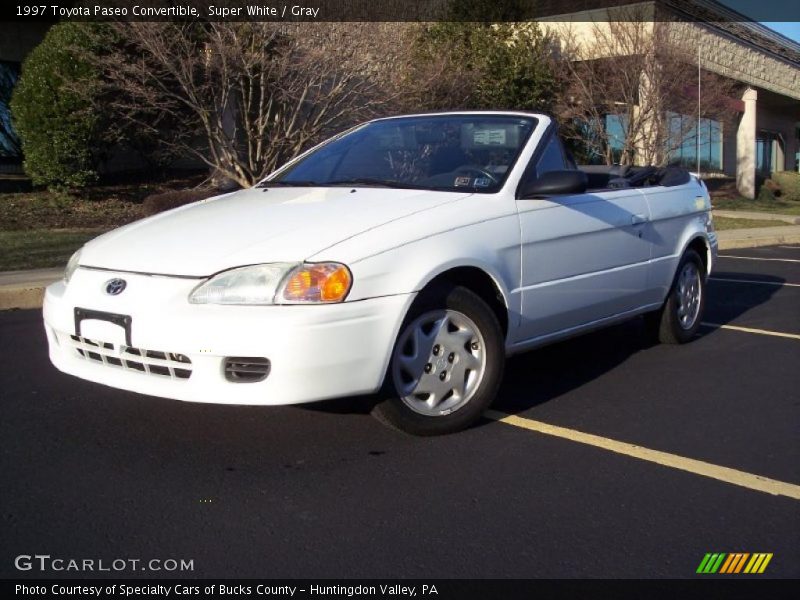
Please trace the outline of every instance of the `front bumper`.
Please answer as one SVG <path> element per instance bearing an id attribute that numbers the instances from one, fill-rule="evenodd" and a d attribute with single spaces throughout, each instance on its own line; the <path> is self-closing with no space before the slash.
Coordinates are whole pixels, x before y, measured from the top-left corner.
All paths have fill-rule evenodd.
<path id="1" fill-rule="evenodd" d="M 331 305 L 297 306 L 227 306 L 190 304 L 186 298 L 200 280 L 103 271 L 78 268 L 68 286 L 60 281 L 49 286 L 45 294 L 43 312 L 51 362 L 62 372 L 117 388 L 173 399 L 213 403 L 260 405 L 294 404 L 373 392 L 380 388 L 397 332 L 414 295 L 397 295 Z M 265 357 L 272 363 L 268 377 L 260 382 L 232 382 L 225 378 L 224 363 L 226 357 Z M 129 335 L 127 340 L 123 327 L 88 318 L 82 322 L 81 338 L 77 337 L 75 308 L 130 317 Z M 118 276 L 128 283 L 124 293 L 111 297 L 104 292 L 105 283 Z"/>

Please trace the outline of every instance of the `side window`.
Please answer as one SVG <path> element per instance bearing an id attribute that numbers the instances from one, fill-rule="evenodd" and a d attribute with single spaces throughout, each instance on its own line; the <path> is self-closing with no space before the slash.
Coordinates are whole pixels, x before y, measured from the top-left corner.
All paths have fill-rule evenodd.
<path id="1" fill-rule="evenodd" d="M 557 170 L 564 170 L 567 168 L 565 163 L 564 154 L 560 140 L 557 135 L 551 135 L 547 144 L 536 165 L 536 177 L 540 176 L 544 173 Z"/>

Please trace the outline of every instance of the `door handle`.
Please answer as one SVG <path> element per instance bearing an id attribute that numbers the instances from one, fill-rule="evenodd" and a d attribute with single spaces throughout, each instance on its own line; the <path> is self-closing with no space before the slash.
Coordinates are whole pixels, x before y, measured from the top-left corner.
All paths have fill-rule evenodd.
<path id="1" fill-rule="evenodd" d="M 635 214 L 631 215 L 631 221 L 632 225 L 635 225 L 642 224 L 648 221 L 646 215 L 638 214 Z"/>

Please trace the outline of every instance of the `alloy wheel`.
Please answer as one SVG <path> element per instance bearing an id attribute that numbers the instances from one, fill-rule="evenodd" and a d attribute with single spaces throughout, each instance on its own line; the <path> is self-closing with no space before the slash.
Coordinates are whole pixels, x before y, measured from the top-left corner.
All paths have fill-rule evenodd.
<path id="1" fill-rule="evenodd" d="M 685 330 L 691 329 L 694 325 L 698 317 L 701 303 L 701 299 L 702 289 L 700 272 L 695 263 L 690 261 L 685 264 L 678 278 L 677 291 L 677 315 L 680 326 Z"/>
<path id="2" fill-rule="evenodd" d="M 392 374 L 395 387 L 404 403 L 415 412 L 428 416 L 440 416 L 450 414 L 468 403 L 478 388 L 486 370 L 486 355 L 484 338 L 474 321 L 460 312 L 442 309 L 429 311 L 414 319 L 403 331 L 396 346 Z"/>

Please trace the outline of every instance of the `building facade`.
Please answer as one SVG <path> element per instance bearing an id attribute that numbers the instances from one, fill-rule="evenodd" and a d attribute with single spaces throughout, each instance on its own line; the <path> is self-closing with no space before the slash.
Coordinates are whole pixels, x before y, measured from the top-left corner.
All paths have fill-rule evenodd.
<path id="1" fill-rule="evenodd" d="M 730 99 L 736 113 L 733 119 L 724 124 L 711 118 L 698 119 L 697 115 L 674 114 L 667 111 L 661 117 L 677 124 L 687 119 L 693 120 L 692 141 L 673 150 L 672 157 L 689 166 L 698 165 L 705 176 L 722 175 L 735 177 L 737 190 L 745 197 L 754 198 L 757 191 L 757 182 L 775 171 L 800 171 L 800 44 L 781 35 L 712 0 L 654 0 L 646 2 L 604 2 L 604 7 L 548 16 L 539 20 L 545 29 L 562 36 L 568 28 L 572 37 L 586 43 L 610 22 L 628 19 L 633 11 L 654 23 L 668 23 L 675 32 L 674 38 L 684 44 L 687 56 L 696 57 L 699 68 L 735 82 L 735 97 Z M 609 139 L 613 140 L 613 130 L 621 127 L 612 113 L 607 119 Z M 647 97 L 643 88 L 640 97 Z M 701 89 L 698 98 L 703 101 Z"/>

